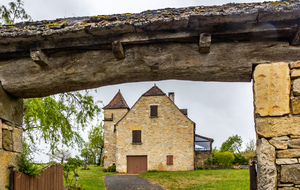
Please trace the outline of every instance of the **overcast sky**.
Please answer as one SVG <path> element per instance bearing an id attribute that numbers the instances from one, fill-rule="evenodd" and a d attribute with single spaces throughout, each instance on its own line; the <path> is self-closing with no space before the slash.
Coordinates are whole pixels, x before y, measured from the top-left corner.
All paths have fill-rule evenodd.
<path id="1" fill-rule="evenodd" d="M 196 123 L 197 128 L 196 130 L 197 134 L 209 137 L 215 140 L 213 146 L 220 146 L 229 136 L 237 134 L 243 137 L 244 144 L 251 139 L 255 139 L 255 135 L 253 113 L 253 106 L 252 83 L 227 83 L 205 82 L 173 81 L 160 81 L 133 83 L 109 86 L 99 88 L 95 98 L 102 101 L 106 106 L 120 88 L 125 99 L 130 107 L 135 103 L 140 96 L 154 85 L 154 83 L 166 93 L 171 92 L 175 92 L 175 102 L 179 108 L 187 108 L 189 117 Z M 220 0 L 211 1 L 205 0 L 153 0 L 149 1 L 133 0 L 72 0 L 24 0 L 26 10 L 33 20 L 53 20 L 57 18 L 84 16 L 90 16 L 123 13 L 136 13 L 152 9 L 166 8 L 168 7 L 173 8 L 206 5 L 220 5 L 231 2 L 239 3 L 252 2 L 260 2 L 258 1 L 248 1 L 238 0 L 234 1 Z M 44 155 L 36 156 L 36 160 L 47 162 Z M 6 5 L 10 0 L 1 0 L 1 4 Z"/>

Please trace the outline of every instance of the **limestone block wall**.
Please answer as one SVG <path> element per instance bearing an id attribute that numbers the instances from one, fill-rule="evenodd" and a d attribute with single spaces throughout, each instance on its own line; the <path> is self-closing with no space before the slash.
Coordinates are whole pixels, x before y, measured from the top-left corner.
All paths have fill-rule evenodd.
<path id="1" fill-rule="evenodd" d="M 199 166 L 203 166 L 205 161 L 209 158 L 212 157 L 212 152 L 210 151 L 195 151 L 195 167 Z"/>
<path id="2" fill-rule="evenodd" d="M 120 122 L 117 126 L 116 136 L 117 134 L 117 146 L 116 163 L 117 171 L 127 173 L 127 156 L 138 155 L 147 155 L 147 170 L 163 170 L 167 171 L 188 170 L 194 170 L 194 124 L 185 116 L 179 110 L 167 96 L 142 96 L 132 108 L 126 116 Z M 132 144 L 132 130 L 141 130 L 141 144 Z M 158 105 L 158 117 L 154 118 L 150 118 L 150 105 Z M 173 165 L 167 165 L 167 155 L 173 155 Z"/>
<path id="3" fill-rule="evenodd" d="M 128 111 L 128 109 L 105 109 L 104 116 L 104 168 L 106 168 L 113 164 L 114 163 L 116 163 L 116 134 L 114 131 L 114 126 Z"/>
<path id="4" fill-rule="evenodd" d="M 258 174 L 258 189 L 262 190 L 267 189 L 276 189 L 289 190 L 300 189 L 300 61 L 289 63 L 281 63 L 263 64 L 256 66 L 253 74 L 254 86 L 255 125 L 258 139 L 257 144 Z"/>
<path id="5" fill-rule="evenodd" d="M 21 127 L 22 121 L 23 101 L 10 96 L 10 95 L 6 94 L 0 84 L 0 189 L 6 189 L 5 186 L 9 184 L 9 171 L 8 167 L 13 166 L 17 167 L 17 157 L 22 151 L 22 132 Z"/>

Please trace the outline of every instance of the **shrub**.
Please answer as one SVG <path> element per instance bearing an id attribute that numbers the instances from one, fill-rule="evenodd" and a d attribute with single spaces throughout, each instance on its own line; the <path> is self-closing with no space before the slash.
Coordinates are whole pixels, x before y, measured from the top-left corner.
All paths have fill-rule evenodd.
<path id="1" fill-rule="evenodd" d="M 114 163 L 113 165 L 108 167 L 107 170 L 107 172 L 116 172 L 116 165 Z"/>
<path id="2" fill-rule="evenodd" d="M 231 165 L 234 160 L 235 156 L 234 158 L 234 153 L 232 152 L 228 152 L 228 151 L 226 152 L 214 152 L 213 157 L 213 163 L 216 164 L 221 164 L 225 166 L 227 166 Z"/>
<path id="3" fill-rule="evenodd" d="M 238 164 L 243 165 L 247 164 L 247 160 L 246 159 L 242 154 L 243 153 L 238 153 L 234 154 L 234 159 L 232 163 L 234 164 Z"/>
<path id="4" fill-rule="evenodd" d="M 200 166 L 196 166 L 196 170 L 203 170 L 204 168 L 201 164 Z"/>
<path id="5" fill-rule="evenodd" d="M 105 168 L 103 168 L 103 172 L 107 172 L 107 169 Z"/>

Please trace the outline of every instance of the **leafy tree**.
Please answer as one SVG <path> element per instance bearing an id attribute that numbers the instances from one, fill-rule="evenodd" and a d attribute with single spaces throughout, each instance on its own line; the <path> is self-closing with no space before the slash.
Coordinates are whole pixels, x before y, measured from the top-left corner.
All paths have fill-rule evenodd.
<path id="1" fill-rule="evenodd" d="M 31 176 L 35 176 L 36 178 L 39 174 L 40 169 L 39 168 L 36 164 L 33 163 L 33 159 L 31 155 L 31 151 L 29 146 L 25 143 L 23 143 L 23 148 L 22 153 L 21 155 L 17 157 L 17 163 L 19 168 L 19 172 L 23 172 L 25 174 Z"/>
<path id="2" fill-rule="evenodd" d="M 28 15 L 23 7 L 24 6 L 24 2 L 22 0 L 18 0 L 15 2 L 10 2 L 8 5 L 8 7 L 4 6 L 5 5 L 0 6 L 0 21 L 2 20 L 5 22 L 0 22 L 0 24 L 14 24 L 16 20 L 16 19 L 20 19 L 23 20 L 23 19 L 27 20 L 31 20 L 31 17 Z"/>
<path id="3" fill-rule="evenodd" d="M 242 141 L 243 143 L 241 136 L 239 136 L 236 134 L 237 135 L 230 136 L 226 141 L 222 143 L 220 150 L 222 152 L 230 151 L 231 152 L 236 152 L 240 153 L 241 145 L 242 147 Z"/>
<path id="4" fill-rule="evenodd" d="M 40 98 L 33 98 L 24 100 L 24 122 L 23 126 L 24 134 L 31 144 L 43 141 L 50 145 L 50 149 L 53 154 L 56 151 L 59 144 L 65 145 L 67 147 L 76 144 L 81 147 L 83 143 L 83 139 L 80 135 L 79 131 L 85 129 L 93 119 L 100 119 L 101 108 L 97 104 L 101 102 L 95 102 L 92 96 L 86 91 L 83 92 L 71 92 Z"/>
<path id="5" fill-rule="evenodd" d="M 56 160 L 60 161 L 60 164 L 64 164 L 64 161 L 71 157 L 71 153 L 67 150 L 63 149 L 59 150 L 58 150 L 53 154 L 49 154 L 50 158 L 50 160 Z"/>
<path id="6" fill-rule="evenodd" d="M 90 150 L 93 154 L 98 155 L 99 159 L 98 160 L 98 164 L 101 165 L 103 151 L 104 145 L 103 128 L 103 124 L 101 123 L 97 126 L 93 126 L 91 130 L 89 132 L 89 137 L 88 135 L 89 142 L 89 146 Z"/>
<path id="7" fill-rule="evenodd" d="M 251 139 L 250 141 L 246 143 L 246 147 L 245 152 L 255 152 L 256 150 L 256 144 L 254 140 L 255 139 Z"/>

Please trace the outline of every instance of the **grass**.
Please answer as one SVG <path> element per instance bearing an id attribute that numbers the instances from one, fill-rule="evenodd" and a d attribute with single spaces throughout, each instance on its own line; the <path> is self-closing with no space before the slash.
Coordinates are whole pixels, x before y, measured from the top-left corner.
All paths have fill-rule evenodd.
<path id="1" fill-rule="evenodd" d="M 249 170 L 242 170 L 225 169 L 221 170 L 203 170 L 187 171 L 165 172 L 161 171 L 155 172 L 149 172 L 140 175 L 140 176 L 149 180 L 159 185 L 160 185 L 169 190 L 178 189 L 186 189 L 193 190 L 191 189 L 212 190 L 248 190 L 250 186 Z"/>
<path id="2" fill-rule="evenodd" d="M 103 170 L 103 167 L 97 167 L 90 165 L 89 166 L 90 170 L 81 170 L 81 167 L 78 171 L 79 178 L 78 183 L 82 185 L 82 190 L 104 190 L 105 188 L 104 182 L 103 180 L 104 176 L 112 175 L 116 173 L 105 172 L 101 171 Z M 75 183 L 74 177 L 72 177 L 73 181 L 72 183 Z M 72 173 L 71 175 L 73 176 L 74 174 Z"/>

